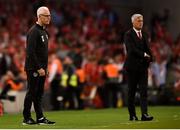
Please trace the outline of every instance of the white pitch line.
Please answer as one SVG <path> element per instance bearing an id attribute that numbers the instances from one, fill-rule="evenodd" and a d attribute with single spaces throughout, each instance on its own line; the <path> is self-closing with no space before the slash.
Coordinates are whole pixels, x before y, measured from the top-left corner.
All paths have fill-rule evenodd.
<path id="1" fill-rule="evenodd" d="M 160 121 L 157 120 L 155 121 L 137 121 L 124 123 L 119 123 L 122 124 L 127 124 L 125 125 L 134 124 L 138 124 L 151 123 L 156 123 Z"/>
<path id="2" fill-rule="evenodd" d="M 137 124 L 150 123 L 156 123 L 160 121 L 156 120 L 154 121 L 136 121 L 132 122 L 120 123 L 115 123 L 107 125 L 99 126 L 97 127 L 102 128 L 100 127 L 105 128 L 107 128 L 108 126 L 108 128 L 115 125 L 119 124 L 122 125 L 126 125 Z"/>

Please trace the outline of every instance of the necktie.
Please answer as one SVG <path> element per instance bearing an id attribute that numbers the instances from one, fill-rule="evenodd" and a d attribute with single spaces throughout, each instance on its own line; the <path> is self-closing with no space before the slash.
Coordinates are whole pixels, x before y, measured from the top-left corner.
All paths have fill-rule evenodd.
<path id="1" fill-rule="evenodd" d="M 139 30 L 138 35 L 138 36 L 141 40 L 142 39 L 141 32 Z"/>

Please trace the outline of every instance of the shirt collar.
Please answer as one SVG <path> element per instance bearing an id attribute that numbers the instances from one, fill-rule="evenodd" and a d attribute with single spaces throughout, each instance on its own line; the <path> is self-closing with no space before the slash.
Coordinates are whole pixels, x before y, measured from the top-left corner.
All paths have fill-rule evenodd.
<path id="1" fill-rule="evenodd" d="M 136 33 L 137 35 L 139 31 L 141 34 L 141 30 L 138 30 L 133 27 L 133 29 Z"/>
<path id="2" fill-rule="evenodd" d="M 45 26 L 42 26 L 36 22 L 36 24 L 40 29 L 44 30 L 45 28 Z"/>

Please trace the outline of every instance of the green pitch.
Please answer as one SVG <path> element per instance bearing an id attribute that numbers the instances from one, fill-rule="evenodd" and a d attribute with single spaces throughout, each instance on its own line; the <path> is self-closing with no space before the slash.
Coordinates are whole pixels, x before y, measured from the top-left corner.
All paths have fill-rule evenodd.
<path id="1" fill-rule="evenodd" d="M 150 129 L 157 128 L 155 129 L 162 128 L 176 128 L 176 129 L 180 128 L 180 108 L 179 106 L 171 107 L 173 106 L 165 107 L 167 106 L 164 106 L 160 107 L 149 107 L 149 111 L 151 115 L 153 115 L 155 119 L 152 121 L 129 121 L 129 118 L 127 108 L 109 109 L 92 110 L 70 111 L 45 112 L 46 117 L 51 120 L 56 121 L 56 125 L 39 125 L 23 126 L 22 123 L 22 115 L 20 114 L 5 114 L 4 116 L 0 117 L 0 129 L 6 128 L 27 129 L 25 128 L 32 129 L 42 129 L 46 128 L 55 129 L 84 129 L 82 128 L 89 129 L 113 129 L 115 128 L 120 129 L 124 129 L 126 128 L 131 129 L 135 128 L 136 129 L 140 129 L 142 128 L 147 129 L 152 128 Z M 140 120 L 140 109 L 141 108 L 137 107 L 137 114 Z M 33 112 L 33 117 L 35 120 L 35 115 Z"/>

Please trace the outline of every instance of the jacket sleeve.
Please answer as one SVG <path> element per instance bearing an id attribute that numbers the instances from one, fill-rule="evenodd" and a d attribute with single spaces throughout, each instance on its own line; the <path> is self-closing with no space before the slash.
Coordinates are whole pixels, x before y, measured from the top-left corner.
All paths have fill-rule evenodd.
<path id="1" fill-rule="evenodd" d="M 146 39 L 145 37 L 146 41 L 146 53 L 150 55 L 150 62 L 152 62 L 154 58 L 153 57 L 151 50 L 149 46 L 148 35 L 147 34 L 145 35 Z"/>
<path id="2" fill-rule="evenodd" d="M 27 46 L 26 50 L 27 56 L 29 59 L 30 61 L 31 59 L 31 63 L 35 63 L 33 64 L 39 69 L 41 68 L 36 52 L 36 47 L 38 43 L 37 44 L 38 40 L 38 31 L 37 30 L 33 30 L 30 32 L 29 33 L 27 37 Z"/>
<path id="3" fill-rule="evenodd" d="M 135 55 L 140 57 L 143 58 L 144 56 L 144 52 L 136 47 L 134 41 L 133 43 L 132 35 L 131 37 L 130 33 L 126 33 L 125 36 L 124 41 L 127 49 L 127 53 L 131 55 Z"/>

